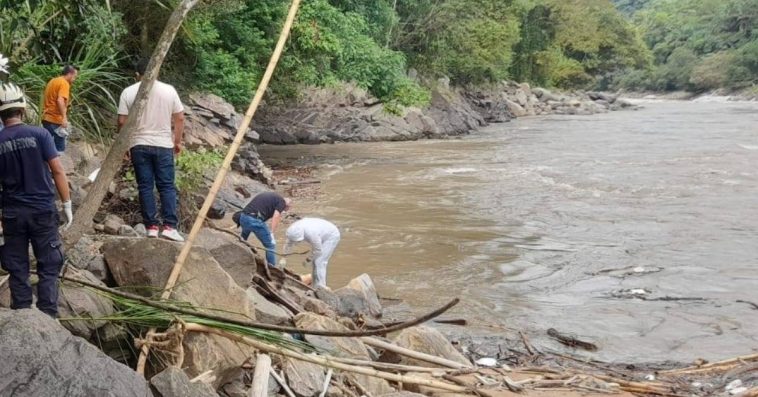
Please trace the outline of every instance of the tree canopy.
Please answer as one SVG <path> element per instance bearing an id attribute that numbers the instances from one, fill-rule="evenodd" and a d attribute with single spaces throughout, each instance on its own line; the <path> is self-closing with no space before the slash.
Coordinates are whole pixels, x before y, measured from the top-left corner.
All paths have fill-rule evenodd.
<path id="1" fill-rule="evenodd" d="M 720 87 L 739 87 L 754 84 L 758 71 L 758 2 L 750 0 L 304 0 L 271 90 L 279 98 L 297 95 L 303 85 L 328 86 L 348 81 L 364 88 L 391 107 L 422 106 L 430 99 L 426 82 L 445 76 L 457 85 L 484 84 L 509 79 L 562 88 L 701 89 Z M 81 80 L 74 88 L 74 107 L 86 129 L 96 136 L 107 136 L 117 93 L 130 81 L 132 61 L 149 54 L 176 0 L 0 0 L 0 52 L 10 57 L 14 78 L 35 98 L 64 62 L 82 66 Z M 288 6 L 289 0 L 205 0 L 191 13 L 169 55 L 161 78 L 178 86 L 183 93 L 199 89 L 214 92 L 240 107 L 249 100 L 269 57 Z"/>

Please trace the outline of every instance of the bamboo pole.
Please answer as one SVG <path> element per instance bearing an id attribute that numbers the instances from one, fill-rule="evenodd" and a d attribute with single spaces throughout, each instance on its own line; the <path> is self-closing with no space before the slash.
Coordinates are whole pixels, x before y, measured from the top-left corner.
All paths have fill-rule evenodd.
<path id="1" fill-rule="evenodd" d="M 75 245 L 86 231 L 90 231 L 92 226 L 92 220 L 108 190 L 110 184 L 121 168 L 124 154 L 129 148 L 130 140 L 147 105 L 148 95 L 159 74 L 160 68 L 180 27 L 186 16 L 199 0 L 182 0 L 171 15 L 166 25 L 151 57 L 145 73 L 142 77 L 140 86 L 126 122 L 120 134 L 117 135 L 101 167 L 96 179 L 89 189 L 82 203 L 78 208 L 71 226 L 64 235 L 65 244 L 64 249 L 68 250 Z"/>
<path id="2" fill-rule="evenodd" d="M 164 299 L 169 297 L 181 272 L 195 240 L 203 224 L 207 214 L 224 180 L 237 151 L 241 145 L 243 140 L 271 79 L 282 52 L 299 7 L 300 0 L 293 0 L 288 14 L 272 56 L 252 101 L 239 127 L 233 142 L 196 218 L 187 240 L 184 244 L 166 284 L 162 297 Z M 140 354 L 136 372 L 143 373 L 149 351 L 149 345 L 144 345 Z M 152 328 L 148 333 L 155 332 Z"/>
<path id="3" fill-rule="evenodd" d="M 472 366 L 463 364 L 458 362 L 435 356 L 400 347 L 394 344 L 388 343 L 372 337 L 361 337 L 360 340 L 367 345 L 380 348 L 385 350 L 419 360 L 444 366 L 449 368 L 460 369 L 472 368 Z"/>
<path id="4" fill-rule="evenodd" d="M 379 378 L 394 382 L 422 385 L 442 390 L 464 393 L 471 390 L 468 388 L 439 381 L 379 371 L 373 369 L 350 365 L 335 361 L 328 356 L 321 356 L 301 353 L 294 351 L 285 349 L 246 337 L 210 327 L 193 323 L 188 323 L 185 327 L 185 331 L 211 333 L 224 337 L 234 341 L 252 346 L 259 350 L 272 354 L 277 354 L 299 360 L 313 363 L 321 366 Z"/>
<path id="5" fill-rule="evenodd" d="M 256 361 L 253 378 L 253 382 L 250 391 L 250 397 L 268 397 L 268 388 L 269 376 L 271 369 L 271 358 L 265 354 L 258 354 Z"/>
<path id="6" fill-rule="evenodd" d="M 272 377 L 276 380 L 285 392 L 285 393 L 289 397 L 296 397 L 294 393 L 291 390 L 284 379 L 283 376 L 279 375 L 276 370 L 272 369 L 270 373 Z"/>
<path id="7" fill-rule="evenodd" d="M 758 354 L 751 354 L 708 364 L 678 369 L 660 371 L 659 374 L 664 375 L 670 375 L 668 374 L 677 375 L 688 374 L 713 371 L 718 370 L 728 370 L 736 366 L 738 366 L 747 362 L 758 361 Z"/>

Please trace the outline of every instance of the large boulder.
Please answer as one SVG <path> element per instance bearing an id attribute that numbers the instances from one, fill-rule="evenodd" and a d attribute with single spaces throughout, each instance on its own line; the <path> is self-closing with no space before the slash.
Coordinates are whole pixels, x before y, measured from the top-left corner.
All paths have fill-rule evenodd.
<path id="1" fill-rule="evenodd" d="M 150 383 L 155 393 L 156 397 L 217 397 L 218 395 L 213 388 L 208 385 L 201 382 L 191 383 L 189 378 L 181 369 L 174 367 L 169 367 L 150 379 Z"/>
<path id="2" fill-rule="evenodd" d="M 197 247 L 190 251 L 171 298 L 190 303 L 201 310 L 218 315 L 218 310 L 224 310 L 223 315 L 242 320 L 255 320 L 255 311 L 246 293 L 218 263 L 206 249 Z M 110 241 L 102 245 L 105 259 L 116 283 L 121 287 L 146 287 L 163 289 L 182 245 L 160 239 L 122 239 Z M 254 354 L 254 349 L 240 345 L 220 336 L 196 333 L 186 335 L 183 343 L 185 355 L 184 366 L 189 376 L 196 376 L 211 369 L 218 380 L 224 371 L 240 366 L 246 359 Z"/>
<path id="3" fill-rule="evenodd" d="M 365 345 L 358 338 L 341 338 L 310 335 L 305 335 L 305 340 L 319 349 L 330 352 L 334 355 L 341 357 L 351 358 L 365 360 L 371 360 L 371 357 Z M 299 328 L 306 329 L 334 331 L 344 332 L 350 329 L 332 319 L 309 312 L 302 312 L 295 317 L 294 321 Z M 384 380 L 363 375 L 355 374 L 355 379 L 373 395 L 379 395 L 392 392 L 390 385 Z"/>
<path id="4" fill-rule="evenodd" d="M 305 335 L 306 341 L 318 348 L 340 357 L 353 358 L 366 360 L 370 359 L 369 352 L 363 343 L 357 338 L 342 338 L 313 335 Z M 294 321 L 298 328 L 306 329 L 330 331 L 345 332 L 350 330 L 335 320 L 309 312 L 303 312 L 294 317 Z"/>
<path id="5" fill-rule="evenodd" d="M 396 344 L 402 347 L 419 352 L 426 353 L 435 356 L 445 358 L 469 366 L 471 365 L 467 358 L 457 351 L 453 345 L 436 329 L 424 326 L 418 326 L 405 329 L 394 340 Z M 408 365 L 426 366 L 435 365 L 426 362 L 405 357 L 402 357 L 401 363 Z"/>
<path id="6" fill-rule="evenodd" d="M 369 275 L 364 273 L 350 281 L 347 286 L 335 291 L 335 293 L 340 299 L 340 308 L 338 312 L 349 317 L 353 317 L 357 314 L 367 314 L 376 317 L 381 317 L 382 313 L 382 307 L 377 294 L 376 289 Z"/>
<path id="7" fill-rule="evenodd" d="M 255 309 L 255 315 L 257 320 L 265 323 L 279 325 L 291 325 L 292 321 L 293 313 L 286 309 L 276 304 L 271 302 L 260 294 L 255 287 L 251 287 L 246 290 L 246 292 Z"/>
<path id="8" fill-rule="evenodd" d="M 527 116 L 528 112 L 519 104 L 511 100 L 506 99 L 505 102 L 506 107 L 510 113 L 511 114 L 515 117 L 520 117 Z"/>
<path id="9" fill-rule="evenodd" d="M 14 311 L 0 309 L 0 355 L 4 362 L 0 367 L 0 395 L 6 396 L 87 397 L 92 396 L 133 397 L 143 397 L 152 396 L 145 380 L 130 368 L 111 359 L 85 340 L 74 336 L 52 319 L 39 311 L 32 309 Z"/>
<path id="10" fill-rule="evenodd" d="M 238 238 L 231 234 L 208 228 L 203 228 L 197 236 L 196 245 L 207 249 L 210 253 L 227 273 L 229 273 L 238 285 L 243 288 L 247 288 L 250 284 L 252 277 L 256 270 L 255 261 L 255 255 L 250 248 L 240 242 Z"/>
<path id="11" fill-rule="evenodd" d="M 299 397 L 314 397 L 319 395 L 322 389 L 325 378 L 325 372 L 324 368 L 316 364 L 287 358 L 284 363 L 283 369 L 286 380 L 291 390 Z"/>
<path id="12" fill-rule="evenodd" d="M 104 296 L 83 285 L 72 282 L 65 281 L 61 283 L 58 306 L 59 318 L 90 318 L 90 320 L 79 320 L 63 321 L 63 326 L 76 335 L 84 338 L 90 339 L 98 328 L 105 326 L 108 322 L 97 319 L 109 316 L 115 312 L 113 302 Z M 68 277 L 104 287 L 106 286 L 96 277 L 88 271 L 70 267 L 66 273 Z"/>

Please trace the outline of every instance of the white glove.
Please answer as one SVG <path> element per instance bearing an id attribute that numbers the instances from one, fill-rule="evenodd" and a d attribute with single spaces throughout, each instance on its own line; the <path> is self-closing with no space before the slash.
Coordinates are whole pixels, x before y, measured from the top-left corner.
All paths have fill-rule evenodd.
<path id="1" fill-rule="evenodd" d="M 281 259 L 279 262 L 279 267 L 283 269 L 284 268 L 285 268 L 287 264 L 287 260 L 285 259 Z"/>
<path id="2" fill-rule="evenodd" d="M 9 74 L 9 69 L 8 67 L 9 59 L 1 54 L 0 55 L 0 72 L 7 74 Z"/>
<path id="3" fill-rule="evenodd" d="M 276 246 L 276 240 L 273 232 L 271 232 L 270 235 L 270 239 L 274 246 L 275 244 Z"/>
<path id="4" fill-rule="evenodd" d="M 72 203 L 71 200 L 69 200 L 63 203 L 63 207 L 66 218 L 66 223 L 63 228 L 63 230 L 64 230 L 68 229 L 71 225 L 73 221 Z"/>

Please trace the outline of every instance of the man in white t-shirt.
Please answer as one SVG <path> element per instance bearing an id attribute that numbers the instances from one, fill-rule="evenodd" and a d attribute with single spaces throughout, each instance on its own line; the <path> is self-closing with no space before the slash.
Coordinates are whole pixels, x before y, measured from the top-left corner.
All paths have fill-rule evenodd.
<path id="1" fill-rule="evenodd" d="M 152 190 L 156 187 L 160 196 L 162 225 L 161 236 L 175 241 L 185 241 L 177 230 L 178 221 L 177 212 L 177 190 L 175 184 L 174 156 L 180 154 L 184 125 L 184 108 L 174 87 L 156 80 L 148 96 L 148 102 L 141 119 L 137 123 L 136 130 L 132 133 L 129 153 L 134 169 L 137 182 L 143 220 L 148 237 L 158 237 L 161 224 L 158 219 L 156 201 Z M 136 64 L 136 77 L 138 82 L 124 89 L 120 96 L 118 112 L 118 132 L 124 126 L 131 108 L 135 101 L 148 61 L 144 59 Z"/>

